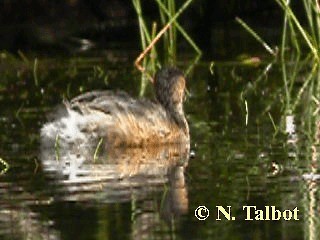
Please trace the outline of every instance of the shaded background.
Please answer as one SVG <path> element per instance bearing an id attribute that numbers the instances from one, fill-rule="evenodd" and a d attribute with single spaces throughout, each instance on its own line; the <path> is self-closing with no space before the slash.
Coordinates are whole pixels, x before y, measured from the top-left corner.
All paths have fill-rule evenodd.
<path id="1" fill-rule="evenodd" d="M 5 49 L 14 52 L 18 49 L 24 51 L 39 51 L 44 54 L 71 53 L 83 43 L 79 39 L 87 39 L 93 41 L 96 47 L 105 48 L 125 43 L 127 48 L 139 48 L 139 31 L 137 17 L 131 1 L 127 0 L 99 0 L 95 1 L 85 0 L 67 0 L 63 1 L 33 0 L 5 0 L 0 2 L 0 49 Z M 214 58 L 235 56 L 243 51 L 248 51 L 255 47 L 259 48 L 259 44 L 254 40 L 247 40 L 247 33 L 235 21 L 236 16 L 240 17 L 266 39 L 271 45 L 279 44 L 279 34 L 283 20 L 283 12 L 274 0 L 259 1 L 249 0 L 234 0 L 226 1 L 196 0 L 191 5 L 178 20 L 204 52 L 205 56 Z M 143 1 L 143 14 L 150 25 L 154 21 L 158 21 L 158 9 L 155 1 Z M 292 7 L 298 10 L 303 8 L 294 1 Z M 177 8 L 185 1 L 177 1 Z M 181 40 L 180 47 L 187 45 Z M 241 37 L 237 31 L 241 32 L 245 37 Z"/>

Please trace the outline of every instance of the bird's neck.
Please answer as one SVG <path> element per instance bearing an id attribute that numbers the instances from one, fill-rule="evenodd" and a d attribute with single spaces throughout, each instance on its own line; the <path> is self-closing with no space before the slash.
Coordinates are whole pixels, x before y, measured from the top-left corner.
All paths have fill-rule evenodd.
<path id="1" fill-rule="evenodd" d="M 182 129 L 186 136 L 189 136 L 189 129 L 187 121 L 185 117 L 184 111 L 183 108 L 183 104 L 181 103 L 182 104 L 177 104 L 168 106 L 168 111 L 176 124 L 177 124 L 178 127 Z"/>

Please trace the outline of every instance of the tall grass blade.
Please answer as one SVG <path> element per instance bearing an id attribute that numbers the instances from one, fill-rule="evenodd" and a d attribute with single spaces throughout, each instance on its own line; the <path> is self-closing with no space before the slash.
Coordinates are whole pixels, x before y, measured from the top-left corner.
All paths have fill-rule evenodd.
<path id="1" fill-rule="evenodd" d="M 153 47 L 156 43 L 167 30 L 169 29 L 172 24 L 184 11 L 191 3 L 194 0 L 187 0 L 176 13 L 169 21 L 159 32 L 151 42 L 138 57 L 135 61 L 135 65 L 141 72 L 145 72 L 145 68 L 140 65 L 141 60 L 145 57 L 145 56 Z"/>
<path id="2" fill-rule="evenodd" d="M 306 80 L 304 81 L 303 85 L 300 89 L 298 93 L 294 103 L 292 107 L 292 110 L 295 110 L 298 104 L 301 99 L 303 92 L 305 91 L 312 81 L 314 79 L 316 71 L 317 70 L 319 66 L 316 64 L 315 64 L 312 69 Z"/>
<path id="3" fill-rule="evenodd" d="M 144 49 L 148 46 L 147 45 L 151 40 L 150 35 L 147 29 L 143 16 L 142 11 L 141 4 L 140 0 L 132 0 L 135 10 L 138 16 L 139 28 L 141 41 L 142 47 L 142 49 Z"/>
<path id="4" fill-rule="evenodd" d="M 39 86 L 38 75 L 37 73 L 38 69 L 38 60 L 36 57 L 34 61 L 33 74 L 35 83 L 35 87 L 36 86 L 38 87 Z"/>
<path id="5" fill-rule="evenodd" d="M 202 54 L 202 51 L 200 49 L 191 38 L 185 31 L 177 21 L 173 22 L 174 25 L 177 29 L 182 35 L 186 40 L 193 48 L 198 54 Z M 162 11 L 160 11 L 162 14 L 163 16 L 163 11 L 170 19 L 171 16 L 169 11 L 164 5 L 161 1 L 162 0 L 156 0 L 158 4 Z"/>
<path id="6" fill-rule="evenodd" d="M 257 33 L 246 24 L 243 20 L 238 17 L 236 17 L 236 21 L 252 35 L 258 42 L 262 44 L 262 45 L 271 55 L 276 56 L 277 54 L 277 52 L 270 47 Z"/>
<path id="7" fill-rule="evenodd" d="M 317 48 L 317 44 L 315 40 L 316 39 L 312 39 L 305 29 L 304 29 L 299 21 L 288 4 L 287 4 L 286 0 L 275 0 L 286 13 L 289 19 L 292 20 L 295 26 L 299 31 L 306 43 L 308 47 L 309 47 L 315 58 L 319 61 L 319 54 Z"/>

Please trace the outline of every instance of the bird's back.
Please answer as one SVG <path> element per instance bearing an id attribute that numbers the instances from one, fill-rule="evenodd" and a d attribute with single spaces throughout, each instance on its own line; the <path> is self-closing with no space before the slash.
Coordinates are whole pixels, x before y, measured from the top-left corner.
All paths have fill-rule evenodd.
<path id="1" fill-rule="evenodd" d="M 65 118 L 65 124 L 61 124 L 61 118 L 51 122 L 61 128 L 56 133 L 62 136 L 67 132 L 73 129 L 78 133 L 77 135 L 85 138 L 102 139 L 107 146 L 139 146 L 156 145 L 170 143 L 179 143 L 188 141 L 188 137 L 184 133 L 176 124 L 168 112 L 159 104 L 146 99 L 135 99 L 131 97 L 126 93 L 121 91 L 116 92 L 106 91 L 93 91 L 79 96 L 66 103 L 68 114 Z M 64 130 L 60 127 L 64 126 L 69 129 L 68 131 Z"/>

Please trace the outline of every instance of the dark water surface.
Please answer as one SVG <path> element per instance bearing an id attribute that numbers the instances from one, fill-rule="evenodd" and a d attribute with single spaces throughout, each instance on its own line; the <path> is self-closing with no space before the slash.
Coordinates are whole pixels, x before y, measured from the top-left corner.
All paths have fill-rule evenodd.
<path id="1" fill-rule="evenodd" d="M 295 115 L 296 130 L 287 135 L 282 131 L 276 133 L 271 120 L 283 131 L 290 125 L 281 114 L 283 107 L 283 100 L 281 73 L 278 65 L 261 64 L 257 67 L 228 63 L 216 64 L 210 73 L 210 63 L 200 63 L 188 74 L 188 88 L 190 93 L 185 108 L 191 131 L 191 152 L 180 146 L 168 146 L 161 148 L 115 150 L 107 153 L 101 151 L 97 159 L 93 159 L 94 151 L 80 147 L 61 154 L 60 159 L 56 158 L 56 149 L 42 149 L 39 132 L 46 119 L 46 114 L 62 101 L 63 97 L 70 98 L 84 90 L 98 88 L 123 89 L 135 96 L 139 95 L 141 77 L 125 54 L 109 53 L 110 62 L 103 53 L 97 57 L 58 59 L 39 59 L 37 72 L 32 71 L 34 64 L 33 60 L 28 64 L 3 56 L 1 67 L 7 71 L 0 71 L 0 79 L 7 82 L 8 88 L 1 88 L 0 105 L 0 157 L 10 165 L 9 171 L 2 171 L 0 178 L 0 239 L 298 239 L 319 239 L 319 196 L 317 176 L 317 148 L 312 135 L 304 131 L 300 131 L 302 123 Z M 281 211 L 298 209 L 298 220 L 260 221 L 246 221 L 246 212 L 241 209 L 248 204 L 264 210 L 266 206 L 274 206 Z M 217 221 L 216 206 L 231 207 L 235 221 L 228 221 L 223 215 L 221 221 Z M 198 205 L 205 205 L 210 211 L 210 216 L 204 221 L 199 221 L 194 214 Z M 151 86 L 147 87 L 146 96 L 152 96 Z M 188 64 L 180 64 L 183 70 L 188 69 Z M 0 169 L 6 168 L 1 162 Z M 267 67 L 271 69 L 263 75 Z"/>

